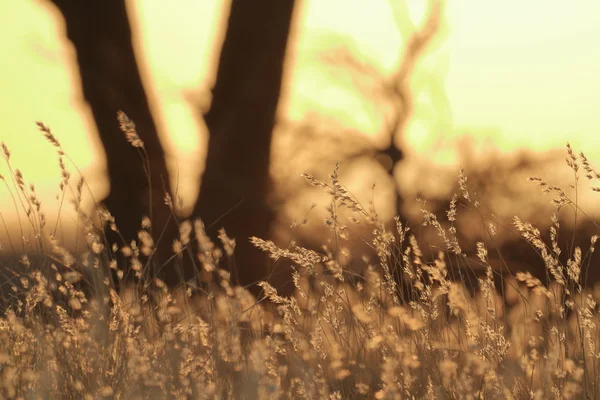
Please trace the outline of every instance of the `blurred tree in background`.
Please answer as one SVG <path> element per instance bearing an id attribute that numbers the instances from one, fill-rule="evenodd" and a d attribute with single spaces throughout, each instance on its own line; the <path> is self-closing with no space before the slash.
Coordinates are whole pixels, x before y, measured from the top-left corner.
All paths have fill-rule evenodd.
<path id="1" fill-rule="evenodd" d="M 192 217 L 202 217 L 212 238 L 216 240 L 217 228 L 224 226 L 230 236 L 237 239 L 236 260 L 236 273 L 242 285 L 267 277 L 267 258 L 251 247 L 247 238 L 252 235 L 267 237 L 274 214 L 268 203 L 268 195 L 271 187 L 269 173 L 271 138 L 280 91 L 286 49 L 294 6 L 294 0 L 263 0 L 255 1 L 233 0 L 219 62 L 211 109 L 204 117 L 210 133 L 208 156 L 198 199 Z M 174 271 L 172 267 L 161 265 L 172 253 L 171 248 L 177 229 L 170 210 L 164 203 L 165 192 L 172 196 L 164 154 L 140 76 L 133 49 L 131 28 L 124 0 L 101 2 L 81 2 L 70 0 L 51 0 L 65 18 L 67 37 L 75 47 L 84 98 L 90 105 L 107 159 L 110 193 L 103 202 L 115 218 L 119 230 L 118 235 L 106 228 L 108 243 L 124 244 L 136 239 L 144 216 L 151 217 L 154 237 L 158 242 L 153 269 L 164 268 L 168 272 L 159 274 L 170 284 L 181 282 L 181 272 L 187 281 L 196 275 L 195 261 L 187 260 L 182 271 Z M 137 132 L 144 145 L 142 152 L 128 144 L 116 121 L 117 110 L 123 110 L 135 124 Z M 150 161 L 148 166 L 140 156 Z"/>
<path id="2" fill-rule="evenodd" d="M 171 193 L 165 155 L 149 105 L 136 60 L 133 46 L 131 29 L 125 1 L 121 0 L 102 2 L 81 2 L 69 0 L 50 0 L 59 9 L 65 20 L 67 36 L 75 48 L 83 94 L 92 112 L 106 157 L 110 192 L 102 202 L 115 218 L 119 230 L 118 234 L 107 228 L 105 232 L 109 243 L 128 244 L 137 237 L 143 216 L 149 216 L 155 229 L 163 229 L 169 221 L 170 211 L 164 204 L 164 193 Z M 142 140 L 149 165 L 141 158 L 140 148 L 133 147 L 126 139 L 116 120 L 118 110 L 123 110 L 135 124 L 137 132 Z M 165 246 L 160 246 L 156 259 L 168 254 L 165 250 L 168 243 L 164 241 Z"/>

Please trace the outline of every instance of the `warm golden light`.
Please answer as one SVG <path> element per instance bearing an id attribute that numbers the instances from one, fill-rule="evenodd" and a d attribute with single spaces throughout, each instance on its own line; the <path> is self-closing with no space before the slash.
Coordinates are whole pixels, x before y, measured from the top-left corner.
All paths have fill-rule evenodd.
<path id="1" fill-rule="evenodd" d="M 476 143 L 488 142 L 505 153 L 522 147 L 540 151 L 562 146 L 569 140 L 575 149 L 583 149 L 592 163 L 600 164 L 598 104 L 600 56 L 595 42 L 600 35 L 600 2 L 570 2 L 545 0 L 488 2 L 463 0 L 449 2 L 440 34 L 414 69 L 412 85 L 415 95 L 415 112 L 401 141 L 415 161 L 422 159 L 444 168 L 457 168 L 456 138 L 465 133 L 472 134 Z M 72 159 L 85 174 L 98 199 L 106 193 L 107 183 L 103 175 L 103 155 L 97 152 L 98 140 L 88 107 L 83 101 L 73 51 L 64 36 L 64 25 L 58 13 L 45 2 L 1 2 L 0 81 L 0 139 L 12 150 L 11 164 L 22 171 L 27 182 L 34 182 L 51 220 L 60 178 L 55 152 L 34 126 L 38 120 L 51 127 Z M 336 50 L 347 49 L 356 59 L 371 66 L 382 78 L 389 77 L 401 60 L 409 23 L 419 26 L 426 11 L 422 1 L 407 0 L 405 10 L 386 1 L 324 1 L 299 1 L 294 34 L 291 38 L 285 95 L 280 106 L 280 119 L 286 122 L 300 122 L 311 116 L 335 121 L 339 126 L 360 133 L 365 140 L 381 144 L 387 139 L 384 127 L 385 105 L 377 103 L 369 91 L 376 87 L 374 81 L 323 61 Z M 184 1 L 176 7 L 158 0 L 128 1 L 136 38 L 138 60 L 173 171 L 177 168 L 180 192 L 190 206 L 205 153 L 206 137 L 204 123 L 197 118 L 197 110 L 206 108 L 215 69 L 227 1 Z M 13 201 L 4 188 L 0 188 L 0 210 L 10 220 Z M 414 171 L 403 174 L 412 182 L 418 181 Z M 6 165 L 0 165 L 0 173 L 6 173 Z M 364 84 L 358 91 L 357 82 Z"/>

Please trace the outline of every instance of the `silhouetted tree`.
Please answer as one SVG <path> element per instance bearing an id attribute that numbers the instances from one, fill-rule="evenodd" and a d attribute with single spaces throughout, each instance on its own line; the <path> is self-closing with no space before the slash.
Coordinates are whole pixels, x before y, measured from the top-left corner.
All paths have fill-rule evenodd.
<path id="1" fill-rule="evenodd" d="M 210 110 L 204 117 L 210 133 L 209 150 L 199 195 L 194 211 L 209 227 L 208 232 L 215 236 L 216 229 L 222 226 L 226 228 L 228 235 L 237 239 L 236 249 L 237 273 L 240 283 L 249 284 L 258 278 L 263 279 L 267 273 L 267 256 L 251 247 L 248 236 L 267 237 L 275 215 L 268 201 L 271 184 L 269 169 L 271 141 L 281 87 L 284 62 L 295 0 L 260 0 L 256 1 L 232 0 L 226 35 L 220 55 L 219 66 Z M 275 283 L 280 285 L 283 281 L 275 279 Z"/>
<path id="2" fill-rule="evenodd" d="M 91 109 L 106 156 L 108 177 L 110 182 L 110 194 L 102 201 L 115 218 L 121 237 L 107 228 L 106 232 L 109 243 L 122 243 L 123 238 L 127 243 L 136 238 L 143 216 L 149 216 L 152 220 L 155 237 L 166 226 L 170 213 L 163 200 L 165 191 L 171 193 L 163 149 L 160 142 L 137 65 L 132 42 L 132 35 L 125 3 L 121 0 L 99 1 L 50 0 L 60 11 L 65 19 L 67 36 L 75 48 L 84 97 Z M 117 110 L 125 110 L 130 119 L 134 121 L 150 162 L 151 194 L 149 182 L 139 151 L 128 143 L 116 120 Z"/>
<path id="3" fill-rule="evenodd" d="M 266 277 L 268 260 L 262 253 L 252 248 L 248 240 L 250 235 L 266 238 L 275 214 L 267 202 L 271 185 L 269 173 L 271 139 L 281 87 L 284 59 L 295 0 L 261 0 L 255 1 L 233 0 L 221 53 L 211 107 L 205 118 L 210 134 L 208 154 L 199 196 L 192 216 L 202 218 L 214 240 L 218 228 L 224 226 L 230 236 L 237 239 L 236 258 L 236 274 L 243 285 Z M 107 156 L 110 193 L 104 202 L 115 218 L 123 239 L 127 242 L 136 238 L 143 215 L 151 216 L 155 240 L 169 218 L 169 209 L 163 205 L 164 192 L 171 193 L 164 156 L 140 77 L 133 50 L 130 26 L 124 1 L 84 2 L 69 0 L 52 0 L 66 20 L 67 35 L 76 50 L 84 97 L 91 107 L 101 140 Z M 127 142 L 115 119 L 117 110 L 124 110 L 135 123 L 151 164 L 151 190 L 138 151 Z M 166 260 L 174 232 L 172 223 L 159 248 L 158 260 Z M 188 262 L 183 271 L 185 280 L 195 277 L 197 267 Z M 180 276 L 174 271 L 162 276 L 170 283 L 180 282 Z M 110 243 L 119 238 L 107 230 Z M 147 205 L 152 191 L 151 206 Z"/>

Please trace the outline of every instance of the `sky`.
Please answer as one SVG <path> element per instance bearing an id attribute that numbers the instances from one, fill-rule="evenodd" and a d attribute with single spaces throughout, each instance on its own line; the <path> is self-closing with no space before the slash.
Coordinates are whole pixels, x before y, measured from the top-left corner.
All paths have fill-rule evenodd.
<path id="1" fill-rule="evenodd" d="M 444 168 L 457 168 L 460 157 L 451 143 L 467 133 L 476 141 L 506 154 L 524 148 L 539 152 L 562 147 L 568 141 L 600 167 L 600 120 L 597 116 L 600 88 L 600 52 L 595 41 L 600 35 L 600 2 L 589 0 L 570 2 L 558 0 L 500 1 L 448 0 L 442 30 L 415 69 L 411 86 L 416 94 L 416 110 L 401 142 L 415 160 L 422 159 Z M 109 188 L 103 174 L 104 160 L 89 109 L 83 101 L 72 48 L 64 37 L 64 25 L 57 11 L 44 0 L 24 2 L 1 1 L 0 10 L 0 138 L 11 151 L 11 166 L 21 169 L 27 183 L 33 183 L 50 216 L 56 207 L 60 177 L 56 155 L 37 129 L 34 121 L 42 121 L 52 129 L 73 161 L 85 175 L 96 197 L 101 198 Z M 351 0 L 306 0 L 298 2 L 286 69 L 284 94 L 280 104 L 279 119 L 295 124 L 316 117 L 335 121 L 335 125 L 356 132 L 366 141 L 382 144 L 387 138 L 382 126 L 383 106 L 355 88 L 357 79 L 372 91 L 373 82 L 323 60 L 337 51 L 347 51 L 382 76 L 389 75 L 398 65 L 410 25 L 419 26 L 427 11 L 423 1 Z M 171 166 L 176 166 L 183 197 L 189 202 L 205 154 L 206 128 L 194 117 L 194 107 L 205 100 L 213 82 L 227 4 L 218 0 L 178 0 L 177 5 L 159 0 L 128 1 L 136 44 L 136 53 Z M 14 217 L 13 198 L 0 186 L 0 211 L 6 220 Z M 8 175 L 7 165 L 0 165 L 0 174 Z M 412 180 L 419 179 L 413 167 Z"/>

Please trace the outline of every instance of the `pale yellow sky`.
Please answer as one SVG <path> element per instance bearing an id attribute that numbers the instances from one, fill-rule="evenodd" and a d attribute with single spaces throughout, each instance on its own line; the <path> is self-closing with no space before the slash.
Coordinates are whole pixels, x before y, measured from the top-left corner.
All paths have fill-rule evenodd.
<path id="1" fill-rule="evenodd" d="M 452 101 L 453 116 L 457 126 L 487 126 L 497 128 L 503 132 L 503 140 L 498 141 L 508 148 L 514 145 L 539 146 L 562 146 L 568 138 L 575 146 L 591 152 L 599 145 L 600 120 L 596 117 L 599 104 L 597 93 L 600 89 L 600 53 L 597 42 L 600 32 L 600 3 L 593 1 L 566 2 L 558 0 L 508 1 L 497 2 L 489 1 L 463 0 L 454 2 L 448 9 L 452 33 L 449 38 L 450 68 L 447 81 L 447 89 Z M 595 158 L 600 155 L 596 149 Z"/>
<path id="2" fill-rule="evenodd" d="M 412 82 L 418 94 L 414 117 L 405 136 L 410 153 L 449 165 L 457 156 L 443 145 L 464 132 L 473 132 L 492 141 L 502 152 L 525 146 L 539 151 L 562 146 L 568 140 L 600 166 L 598 102 L 600 57 L 595 41 L 600 35 L 600 2 L 592 0 L 573 2 L 557 0 L 500 1 L 454 0 L 448 1 L 445 38 L 432 48 L 417 66 Z M 98 198 L 107 190 L 102 174 L 103 156 L 93 152 L 98 142 L 88 108 L 83 102 L 74 69 L 72 48 L 63 39 L 63 24 L 43 0 L 27 2 L 0 2 L 0 116 L 0 139 L 11 148 L 13 165 L 21 169 L 27 182 L 34 182 L 51 215 L 60 178 L 55 155 L 34 124 L 39 119 L 52 128 L 73 160 L 87 175 Z M 280 117 L 289 121 L 300 121 L 316 112 L 339 121 L 342 126 L 357 130 L 376 141 L 382 136 L 380 112 L 351 85 L 350 76 L 319 61 L 324 51 L 352 42 L 353 49 L 385 75 L 398 64 L 404 38 L 397 29 L 390 4 L 387 0 L 300 0 L 294 37 L 291 42 L 286 96 L 281 105 Z M 140 44 L 138 54 L 146 85 L 173 165 L 178 164 L 184 198 L 195 191 L 185 184 L 195 182 L 206 138 L 196 133 L 205 129 L 196 122 L 189 99 L 202 99 L 212 82 L 219 44 L 213 38 L 219 31 L 227 1 L 181 0 L 176 5 L 158 0 L 129 1 Z M 417 24 L 424 14 L 423 0 L 406 0 L 412 21 Z M 12 200 L 4 188 L 0 188 L 0 208 L 5 216 L 12 214 Z M 6 174 L 6 165 L 0 165 L 0 173 Z"/>

